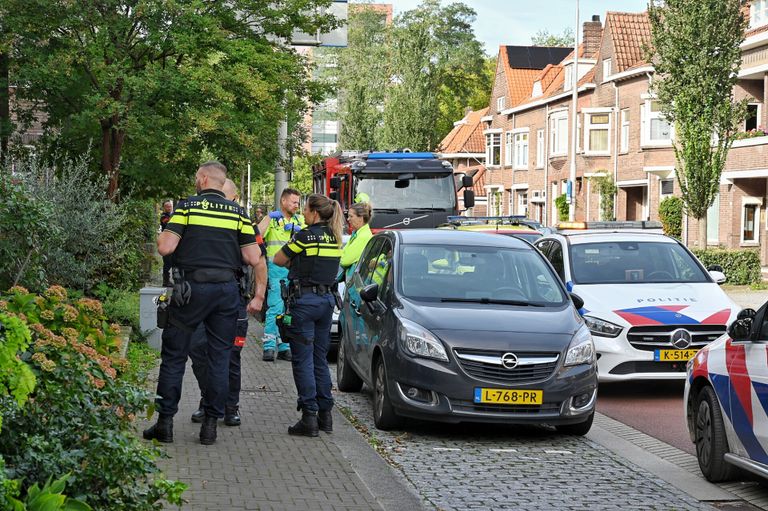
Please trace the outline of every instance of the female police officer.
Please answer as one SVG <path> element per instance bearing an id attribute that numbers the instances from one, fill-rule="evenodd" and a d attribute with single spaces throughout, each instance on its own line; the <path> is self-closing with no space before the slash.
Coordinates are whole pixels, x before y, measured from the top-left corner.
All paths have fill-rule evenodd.
<path id="1" fill-rule="evenodd" d="M 333 290 L 340 260 L 343 223 L 343 214 L 338 202 L 318 194 L 311 194 L 304 208 L 304 219 L 308 226 L 295 234 L 290 242 L 283 247 L 274 257 L 274 264 L 290 268 L 288 276 L 289 281 L 285 315 L 283 317 L 283 330 L 291 346 L 293 374 L 298 393 L 298 407 L 302 412 L 302 417 L 295 425 L 287 428 L 290 435 L 318 436 L 320 430 L 332 432 L 332 420 L 331 409 L 333 405 L 330 373 L 327 362 L 327 354 L 330 343 L 330 331 L 335 300 Z"/>

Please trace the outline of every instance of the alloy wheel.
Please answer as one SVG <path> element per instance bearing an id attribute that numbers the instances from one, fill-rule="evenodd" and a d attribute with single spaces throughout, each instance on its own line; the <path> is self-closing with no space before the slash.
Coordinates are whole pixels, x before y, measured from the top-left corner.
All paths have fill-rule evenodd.
<path id="1" fill-rule="evenodd" d="M 712 450 L 713 446 L 712 429 L 712 413 L 708 402 L 704 399 L 700 404 L 696 415 L 695 436 L 695 443 L 699 459 L 704 466 L 709 466 L 711 462 Z"/>

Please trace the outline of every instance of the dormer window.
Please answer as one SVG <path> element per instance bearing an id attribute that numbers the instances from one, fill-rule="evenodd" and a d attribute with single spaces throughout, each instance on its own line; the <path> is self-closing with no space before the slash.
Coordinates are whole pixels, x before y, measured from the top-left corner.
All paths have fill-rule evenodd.
<path id="1" fill-rule="evenodd" d="M 500 96 L 502 97 L 497 98 L 497 112 L 500 112 L 505 109 L 505 96 Z"/>
<path id="2" fill-rule="evenodd" d="M 532 97 L 539 97 L 543 95 L 542 85 L 540 80 L 538 80 L 534 82 L 533 86 Z"/>
<path id="3" fill-rule="evenodd" d="M 752 28 L 768 24 L 768 0 L 752 0 L 750 7 L 750 27 Z"/>
<path id="4" fill-rule="evenodd" d="M 607 58 L 603 60 L 602 67 L 602 80 L 605 81 L 609 78 L 612 73 L 612 59 L 608 58 Z"/>
<path id="5" fill-rule="evenodd" d="M 567 91 L 572 89 L 573 83 L 573 65 L 568 63 L 565 67 L 564 90 Z"/>

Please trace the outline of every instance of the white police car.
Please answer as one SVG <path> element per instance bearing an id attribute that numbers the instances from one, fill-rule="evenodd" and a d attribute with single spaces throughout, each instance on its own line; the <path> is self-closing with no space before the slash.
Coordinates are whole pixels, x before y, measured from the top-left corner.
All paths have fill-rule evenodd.
<path id="1" fill-rule="evenodd" d="M 587 224 L 588 230 L 564 230 L 543 237 L 534 244 L 547 258 L 565 283 L 568 290 L 580 296 L 585 304 L 581 311 L 593 336 L 598 357 L 599 379 L 604 382 L 640 379 L 684 379 L 686 363 L 701 348 L 721 336 L 740 309 L 718 286 L 726 280 L 720 267 L 705 269 L 699 260 L 679 241 L 657 232 L 613 229 L 613 221 Z M 634 227 L 633 223 L 618 223 L 624 226 Z"/>

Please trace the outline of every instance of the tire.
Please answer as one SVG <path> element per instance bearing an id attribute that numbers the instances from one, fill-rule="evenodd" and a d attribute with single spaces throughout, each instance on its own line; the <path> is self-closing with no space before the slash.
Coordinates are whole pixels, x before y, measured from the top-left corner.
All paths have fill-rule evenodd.
<path id="1" fill-rule="evenodd" d="M 567 435 L 579 436 L 583 436 L 587 434 L 590 430 L 594 419 L 594 410 L 586 420 L 580 423 L 563 425 L 557 425 L 556 430 L 561 433 Z"/>
<path id="2" fill-rule="evenodd" d="M 336 372 L 337 370 L 337 386 L 340 391 L 345 392 L 358 392 L 361 390 L 363 383 L 362 379 L 356 373 L 349 363 L 344 344 L 344 338 L 342 337 L 339 342 L 338 346 Z"/>
<path id="3" fill-rule="evenodd" d="M 374 421 L 376 428 L 384 431 L 400 427 L 403 419 L 396 414 L 392 405 L 388 390 L 386 371 L 383 358 L 379 357 L 375 364 L 373 375 L 373 409 Z"/>
<path id="4" fill-rule="evenodd" d="M 709 482 L 719 482 L 731 479 L 736 475 L 738 469 L 725 461 L 724 456 L 729 450 L 722 413 L 720 406 L 713 388 L 707 385 L 699 393 L 696 399 L 694 422 L 694 433 L 697 458 L 702 473 Z"/>

